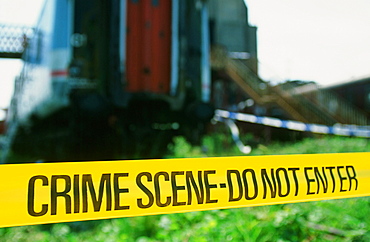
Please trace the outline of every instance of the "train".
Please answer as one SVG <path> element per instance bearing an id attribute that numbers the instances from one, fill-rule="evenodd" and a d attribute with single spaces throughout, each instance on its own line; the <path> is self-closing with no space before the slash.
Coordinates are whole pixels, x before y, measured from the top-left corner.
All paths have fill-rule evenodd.
<path id="1" fill-rule="evenodd" d="M 20 75 L 16 78 L 14 92 L 7 116 L 7 125 L 9 140 L 9 151 L 29 157 L 29 161 L 41 160 L 48 161 L 128 159 L 135 158 L 160 158 L 166 153 L 168 145 L 174 136 L 181 135 L 194 144 L 198 144 L 205 133 L 207 124 L 214 115 L 214 109 L 210 101 L 210 69 L 209 56 L 210 46 L 207 2 L 198 0 L 46 0 L 32 39 L 25 43 L 27 47 L 22 57 L 24 64 Z"/>
<path id="2" fill-rule="evenodd" d="M 369 120 L 370 116 L 370 77 L 366 77 L 353 80 L 349 81 L 328 86 L 323 89 L 330 91 L 334 93 L 349 103 L 362 111 L 366 115 Z"/>

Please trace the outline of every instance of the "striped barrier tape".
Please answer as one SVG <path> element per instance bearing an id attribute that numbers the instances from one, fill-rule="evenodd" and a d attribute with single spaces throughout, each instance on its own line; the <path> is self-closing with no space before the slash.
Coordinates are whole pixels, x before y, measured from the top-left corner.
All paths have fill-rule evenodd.
<path id="1" fill-rule="evenodd" d="M 209 210 L 257 206 L 366 196 L 370 196 L 370 166 L 368 162 L 370 153 L 347 153 L 343 154 L 326 154 L 304 155 L 225 157 L 205 158 L 147 160 L 133 161 L 107 161 L 1 165 L 0 174 L 0 227 L 4 227 L 101 219 Z"/>
<path id="2" fill-rule="evenodd" d="M 227 111 L 218 109 L 216 110 L 214 119 L 220 121 L 223 119 L 229 119 L 252 123 L 260 124 L 273 127 L 289 129 L 290 130 L 309 132 L 323 134 L 330 134 L 344 136 L 349 136 L 369 138 L 370 136 L 370 126 L 363 126 L 349 125 L 337 124 L 333 126 L 329 126 L 318 124 L 309 124 L 297 121 L 287 120 L 283 120 L 275 118 L 270 117 L 258 116 L 249 114 L 232 112 Z"/>
<path id="3" fill-rule="evenodd" d="M 249 154 L 252 150 L 251 146 L 245 145 L 243 143 L 240 139 L 239 130 L 236 124 L 231 120 L 229 119 L 225 121 L 225 123 L 229 128 L 233 139 L 236 145 L 241 152 L 245 154 Z"/>

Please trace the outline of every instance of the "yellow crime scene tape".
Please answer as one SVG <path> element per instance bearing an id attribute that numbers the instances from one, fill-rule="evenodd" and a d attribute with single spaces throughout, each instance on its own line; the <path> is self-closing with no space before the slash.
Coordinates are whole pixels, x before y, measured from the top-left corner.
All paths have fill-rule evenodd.
<path id="1" fill-rule="evenodd" d="M 227 157 L 126 161 L 76 162 L 31 164 L 0 165 L 0 227 L 4 227 L 113 218 L 232 208 L 344 198 L 366 196 L 370 195 L 370 153 L 346 153 L 338 154 Z"/>

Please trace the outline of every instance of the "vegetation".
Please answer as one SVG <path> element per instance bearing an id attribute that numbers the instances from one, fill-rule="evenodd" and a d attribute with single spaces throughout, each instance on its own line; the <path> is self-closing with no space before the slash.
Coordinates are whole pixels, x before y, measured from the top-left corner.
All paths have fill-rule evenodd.
<path id="1" fill-rule="evenodd" d="M 370 241 L 370 198 L 353 198 L 347 199 L 257 207 L 162 215 L 104 220 L 17 227 L 0 229 L 0 241 L 137 241 L 141 242 L 152 241 Z M 370 150 L 370 143 L 365 139 L 338 137 L 323 137 L 314 139 L 306 139 L 300 142 L 292 143 L 276 143 L 266 146 L 260 145 L 254 149 L 251 155 L 258 155 L 316 153 L 359 152 L 365 152 Z M 168 157 L 194 157 L 232 155 L 243 155 L 233 146 L 230 136 L 218 134 L 204 139 L 203 147 L 192 147 L 181 137 L 177 137 L 171 147 L 172 155 Z M 245 140 L 251 140 L 247 136 Z"/>
<path id="2" fill-rule="evenodd" d="M 360 138 L 333 136 L 323 136 L 316 138 L 307 138 L 297 142 L 276 142 L 266 145 L 259 144 L 256 148 L 252 149 L 251 155 L 275 155 L 298 154 L 332 153 L 361 152 L 366 152 L 370 151 L 370 143 L 368 139 Z M 212 157 L 217 156 L 228 156 L 243 155 L 234 144 L 230 135 L 218 134 L 211 136 L 205 137 L 202 148 L 198 147 L 193 148 L 187 143 L 183 137 L 175 137 L 174 144 L 170 147 L 172 154 L 167 158 L 172 158 L 199 157 L 208 156 Z M 253 142 L 252 141 L 252 137 L 248 136 L 243 138 L 246 144 Z"/>

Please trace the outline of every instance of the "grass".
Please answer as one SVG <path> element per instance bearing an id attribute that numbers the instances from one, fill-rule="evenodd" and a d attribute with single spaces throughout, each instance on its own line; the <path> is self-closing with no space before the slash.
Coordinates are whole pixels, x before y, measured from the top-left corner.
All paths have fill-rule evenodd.
<path id="1" fill-rule="evenodd" d="M 257 147 L 252 149 L 251 155 L 276 155 L 299 154 L 333 153 L 362 152 L 366 152 L 370 151 L 370 141 L 367 139 L 350 137 L 328 136 L 323 136 L 318 138 L 307 138 L 297 142 L 276 142 L 266 145 L 259 144 Z M 169 148 L 173 153 L 167 157 L 169 158 L 203 157 L 208 156 L 212 157 L 217 156 L 236 156 L 243 155 L 234 144 L 231 138 L 227 135 L 220 134 L 216 134 L 212 136 L 205 137 L 203 143 L 203 147 L 192 147 L 187 143 L 183 137 L 175 137 L 174 144 Z M 251 141 L 251 137 L 248 136 L 243 139 L 247 145 Z"/>
<path id="2" fill-rule="evenodd" d="M 305 139 L 300 142 L 292 143 L 276 143 L 266 146 L 260 145 L 259 148 L 254 150 L 252 154 L 255 155 L 274 155 L 297 154 L 304 154 L 327 153 L 336 153 L 359 152 L 366 152 L 370 151 L 370 142 L 366 139 L 361 138 L 343 137 L 333 136 L 335 137 L 327 137 L 315 138 Z"/>
<path id="3" fill-rule="evenodd" d="M 357 198 L 257 207 L 207 211 L 116 219 L 30 226 L 26 226 L 0 229 L 0 241 L 137 241 L 141 242 L 154 241 L 290 241 L 370 241 L 370 198 Z M 319 153 L 357 152 L 365 152 L 370 150 L 370 143 L 365 139 L 361 139 L 341 137 L 323 137 L 315 139 L 307 139 L 294 143 L 275 143 L 266 146 L 260 145 L 252 151 L 252 155 Z M 242 155 L 234 146 L 230 138 L 226 135 L 219 134 L 204 138 L 203 147 L 192 147 L 181 137 L 177 137 L 170 148 L 173 153 L 167 158 L 176 157 L 195 157 L 233 155 Z M 251 139 L 245 136 L 245 140 Z"/>
<path id="4" fill-rule="evenodd" d="M 117 219 L 55 224 L 50 225 L 28 226 L 0 229 L 0 235 L 1 241 L 138 241 L 142 242 L 149 241 L 321 241 L 325 240 L 338 241 L 370 241 L 369 222 L 370 204 L 368 198 L 357 198 L 355 199 L 347 199 L 282 205 L 197 212 Z"/>

